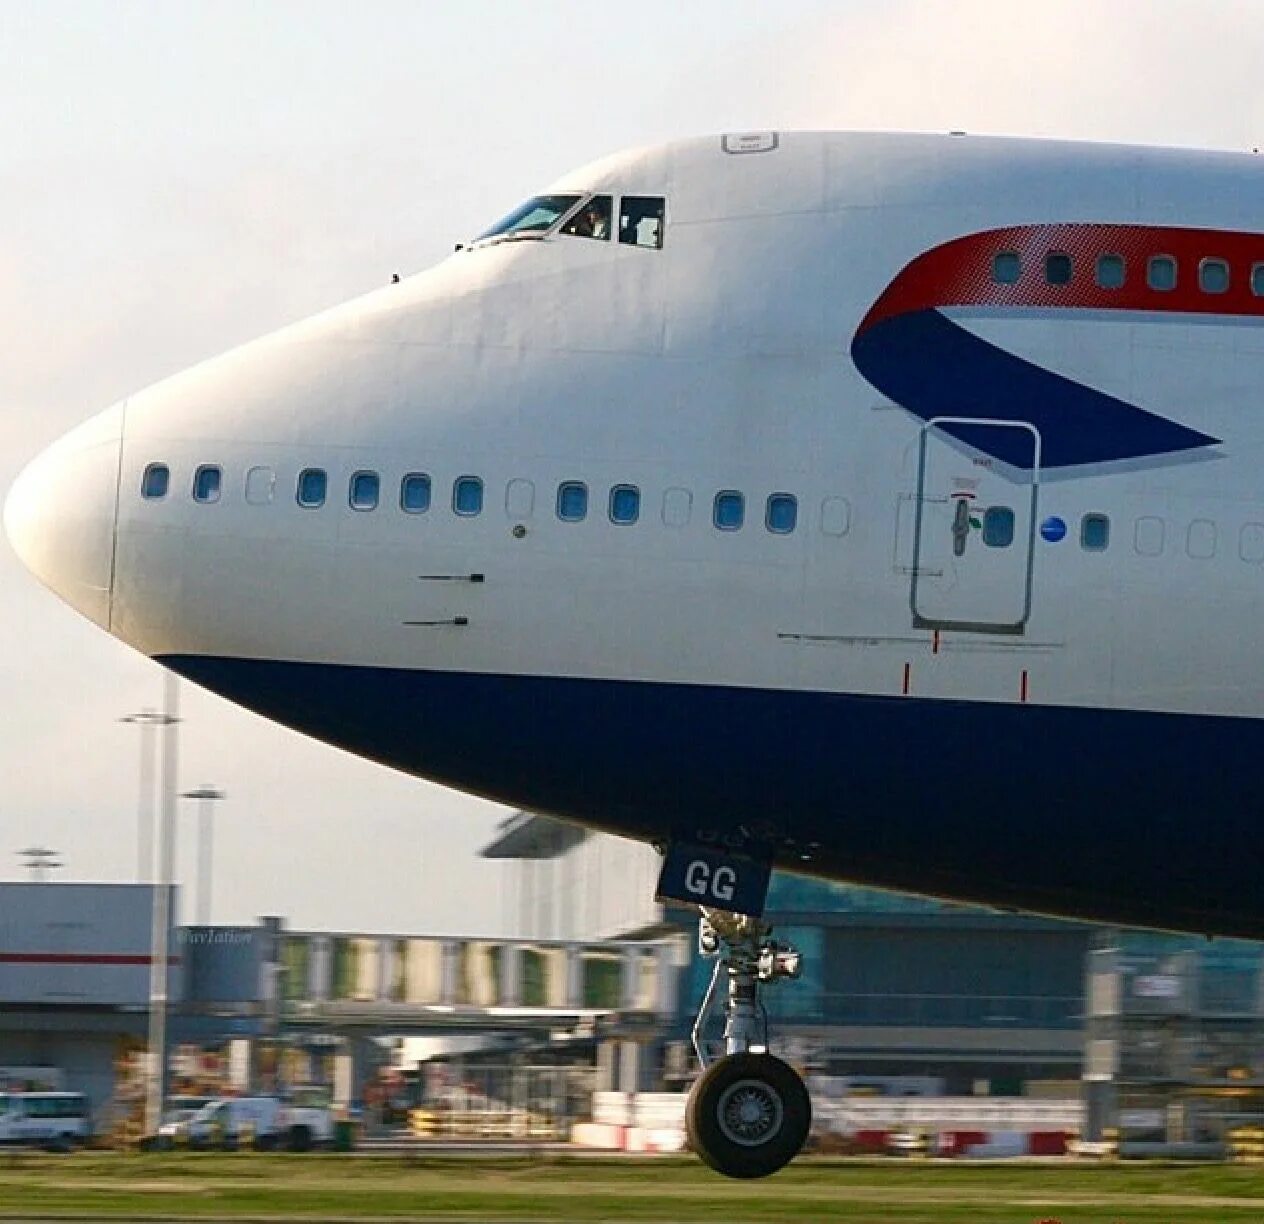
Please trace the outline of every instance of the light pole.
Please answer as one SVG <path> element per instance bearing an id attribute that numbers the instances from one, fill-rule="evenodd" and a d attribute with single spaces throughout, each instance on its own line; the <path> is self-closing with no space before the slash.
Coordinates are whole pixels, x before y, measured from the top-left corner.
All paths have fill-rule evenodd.
<path id="1" fill-rule="evenodd" d="M 140 730 L 140 749 L 137 822 L 137 882 L 144 883 L 152 882 L 154 870 L 153 852 L 154 792 L 153 774 L 154 728 L 166 725 L 168 716 L 147 707 L 138 712 L 119 718 L 120 723 L 138 726 Z"/>
<path id="2" fill-rule="evenodd" d="M 61 868 L 65 865 L 58 856 L 58 852 L 46 847 L 32 846 L 18 852 L 20 857 L 24 859 L 26 868 L 30 871 L 32 880 L 36 882 L 43 882 L 47 880 L 49 871 Z"/>
<path id="3" fill-rule="evenodd" d="M 226 793 L 210 784 L 204 784 L 199 787 L 182 793 L 181 798 L 198 801 L 197 899 L 196 910 L 196 921 L 199 926 L 209 926 L 212 894 L 213 848 L 212 811 L 214 803 L 226 799 Z"/>
<path id="4" fill-rule="evenodd" d="M 150 967 L 150 998 L 145 1120 L 147 1134 L 156 1135 L 161 1124 L 165 1092 L 166 1066 L 166 1026 L 168 999 L 168 966 L 174 851 L 174 824 L 178 762 L 179 682 L 175 673 L 167 672 L 164 678 L 164 711 L 159 717 L 165 730 L 163 740 L 160 820 L 157 826 L 157 876 L 153 889 Z"/>

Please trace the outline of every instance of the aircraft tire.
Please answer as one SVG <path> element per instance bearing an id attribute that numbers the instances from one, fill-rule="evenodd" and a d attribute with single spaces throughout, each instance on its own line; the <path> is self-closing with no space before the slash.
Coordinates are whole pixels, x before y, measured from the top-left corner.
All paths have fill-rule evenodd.
<path id="1" fill-rule="evenodd" d="M 788 1064 L 769 1054 L 741 1053 L 718 1059 L 693 1084 L 686 1107 L 686 1128 L 691 1148 L 715 1171 L 733 1178 L 761 1178 L 777 1172 L 799 1153 L 807 1139 L 811 1123 L 811 1104 L 804 1082 Z"/>

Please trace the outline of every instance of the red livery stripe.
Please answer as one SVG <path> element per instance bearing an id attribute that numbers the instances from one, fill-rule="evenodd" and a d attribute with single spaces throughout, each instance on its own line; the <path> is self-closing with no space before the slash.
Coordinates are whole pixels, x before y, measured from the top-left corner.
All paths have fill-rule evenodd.
<path id="1" fill-rule="evenodd" d="M 958 306 L 1000 306 L 1186 313 L 1264 318 L 1264 297 L 1251 292 L 1252 267 L 1264 262 L 1264 234 L 1192 228 L 1090 223 L 1065 223 L 995 229 L 955 239 L 918 256 L 904 268 L 872 306 L 856 335 L 891 317 L 920 310 Z M 1210 294 L 1199 287 L 1199 264 L 1207 258 L 1225 260 L 1231 269 L 1228 291 Z M 1151 289 L 1147 282 L 1147 260 L 1156 255 L 1171 256 L 1177 264 L 1176 286 L 1170 290 Z M 1101 255 L 1121 255 L 1126 263 L 1124 285 L 1105 289 L 1096 283 L 1096 262 Z M 998 283 L 993 276 L 993 258 L 1008 251 L 1019 254 L 1022 272 L 1015 284 Z M 1069 284 L 1048 284 L 1044 263 L 1049 254 L 1065 254 L 1072 258 L 1073 272 Z"/>
<path id="2" fill-rule="evenodd" d="M 46 953 L 0 953 L 0 964 L 86 965 L 141 966 L 151 964 L 151 957 L 146 954 Z M 182 963 L 179 956 L 170 956 L 167 964 L 176 965 Z"/>

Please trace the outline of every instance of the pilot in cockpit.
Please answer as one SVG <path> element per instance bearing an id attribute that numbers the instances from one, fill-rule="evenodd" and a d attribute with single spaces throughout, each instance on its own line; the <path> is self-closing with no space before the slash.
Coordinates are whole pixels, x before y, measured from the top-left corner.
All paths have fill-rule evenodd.
<path id="1" fill-rule="evenodd" d="M 567 235 L 604 240 L 609 236 L 610 230 L 612 201 L 610 196 L 593 196 L 563 228 L 562 232 Z"/>

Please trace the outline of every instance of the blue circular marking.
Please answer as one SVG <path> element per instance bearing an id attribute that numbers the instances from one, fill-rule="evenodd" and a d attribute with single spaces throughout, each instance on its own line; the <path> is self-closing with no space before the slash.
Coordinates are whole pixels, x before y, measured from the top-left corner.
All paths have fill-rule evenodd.
<path id="1" fill-rule="evenodd" d="M 1056 516 L 1050 516 L 1041 523 L 1040 532 L 1043 539 L 1051 544 L 1059 542 L 1067 535 L 1067 527 L 1065 521 Z"/>

